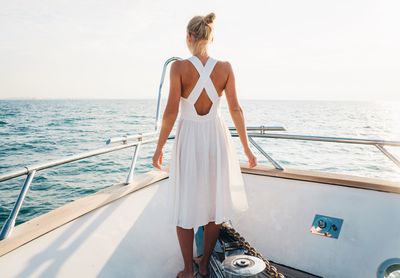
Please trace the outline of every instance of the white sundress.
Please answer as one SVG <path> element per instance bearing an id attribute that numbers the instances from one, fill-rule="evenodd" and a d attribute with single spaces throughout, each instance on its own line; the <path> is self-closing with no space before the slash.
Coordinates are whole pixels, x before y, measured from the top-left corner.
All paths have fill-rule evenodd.
<path id="1" fill-rule="evenodd" d="M 199 73 L 199 78 L 188 98 L 180 97 L 180 116 L 177 121 L 177 127 L 171 155 L 169 170 L 169 218 L 175 226 L 195 229 L 212 221 L 218 224 L 232 219 L 235 214 L 249 209 L 239 162 L 230 132 L 221 115 L 221 98 L 218 94 L 210 78 L 211 73 L 217 61 L 209 56 L 205 67 L 196 55 L 188 59 Z M 194 105 L 204 88 L 212 103 L 211 110 L 205 115 L 198 115 Z"/>

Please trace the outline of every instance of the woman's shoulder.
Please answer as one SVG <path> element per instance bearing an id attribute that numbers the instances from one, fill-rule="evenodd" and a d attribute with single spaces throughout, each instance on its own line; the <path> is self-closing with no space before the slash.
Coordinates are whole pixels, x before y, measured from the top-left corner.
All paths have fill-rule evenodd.
<path id="1" fill-rule="evenodd" d="M 186 62 L 186 58 L 185 60 L 183 59 L 179 60 L 176 60 L 172 62 L 171 67 L 173 67 L 177 68 L 182 67 Z"/>
<path id="2" fill-rule="evenodd" d="M 217 60 L 216 67 L 218 67 L 218 69 L 222 72 L 224 72 L 224 74 L 230 74 L 232 71 L 232 66 L 230 62 L 225 60 Z"/>
<path id="3" fill-rule="evenodd" d="M 171 65 L 170 70 L 172 74 L 179 74 L 179 75 L 187 69 L 187 61 L 182 59 L 183 60 L 175 60 Z"/>
<path id="4" fill-rule="evenodd" d="M 186 71 L 188 66 L 190 65 L 190 61 L 187 59 L 182 59 L 178 60 L 175 60 L 171 65 L 171 70 L 182 72 Z"/>
<path id="5" fill-rule="evenodd" d="M 229 61 L 223 60 L 217 60 L 217 64 L 219 64 L 219 66 L 224 68 L 229 69 L 231 68 L 231 63 Z"/>

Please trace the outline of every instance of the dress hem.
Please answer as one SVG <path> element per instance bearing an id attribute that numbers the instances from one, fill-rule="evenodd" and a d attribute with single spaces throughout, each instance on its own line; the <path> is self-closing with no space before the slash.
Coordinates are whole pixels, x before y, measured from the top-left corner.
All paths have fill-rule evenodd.
<path id="1" fill-rule="evenodd" d="M 209 220 L 208 222 L 199 224 L 200 225 L 190 225 L 188 226 L 184 225 L 180 225 L 176 224 L 175 226 L 180 227 L 186 229 L 199 228 L 199 227 L 207 225 L 210 222 L 218 222 L 215 220 Z M 222 223 L 231 221 L 231 219 L 224 219 L 220 222 L 219 223 L 215 223 L 215 224 L 219 225 L 217 224 L 222 224 Z"/>

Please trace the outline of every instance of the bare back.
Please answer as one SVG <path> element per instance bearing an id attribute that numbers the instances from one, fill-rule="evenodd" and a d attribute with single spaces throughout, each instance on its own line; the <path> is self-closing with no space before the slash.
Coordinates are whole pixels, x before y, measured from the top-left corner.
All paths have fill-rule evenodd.
<path id="1" fill-rule="evenodd" d="M 200 77 L 198 72 L 191 62 L 187 60 L 183 60 L 180 65 L 181 81 L 181 97 L 187 99 L 194 88 L 196 84 Z M 210 74 L 210 78 L 217 92 L 218 96 L 222 96 L 228 79 L 229 73 L 229 68 L 226 62 L 218 61 Z M 202 115 L 208 114 L 213 104 L 211 100 L 203 88 L 202 92 L 194 104 L 197 114 Z M 201 61 L 203 65 L 205 65 L 205 61 Z"/>

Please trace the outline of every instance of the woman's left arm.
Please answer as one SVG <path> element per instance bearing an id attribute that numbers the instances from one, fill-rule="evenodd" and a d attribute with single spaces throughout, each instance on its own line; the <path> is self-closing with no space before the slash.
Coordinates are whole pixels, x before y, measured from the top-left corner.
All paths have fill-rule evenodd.
<path id="1" fill-rule="evenodd" d="M 179 110 L 179 103 L 181 95 L 181 79 L 179 67 L 180 65 L 180 61 L 176 61 L 171 65 L 170 72 L 170 87 L 168 99 L 166 107 L 163 114 L 162 123 L 159 137 L 157 145 L 155 152 L 153 156 L 153 166 L 161 170 L 162 158 L 163 153 L 162 152 L 163 147 L 165 144 L 173 127 L 177 117 Z"/>

